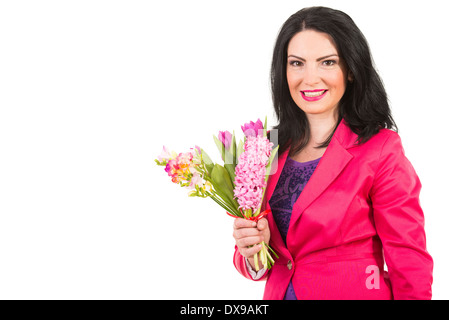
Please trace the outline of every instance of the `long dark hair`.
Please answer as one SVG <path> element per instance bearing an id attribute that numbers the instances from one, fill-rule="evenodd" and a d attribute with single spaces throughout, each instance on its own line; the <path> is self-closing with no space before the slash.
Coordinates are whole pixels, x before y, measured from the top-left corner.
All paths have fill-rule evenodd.
<path id="1" fill-rule="evenodd" d="M 279 154 L 291 147 L 291 154 L 298 152 L 307 145 L 310 138 L 309 124 L 306 115 L 296 104 L 290 94 L 286 74 L 288 45 L 292 37 L 299 32 L 305 30 L 313 30 L 330 35 L 336 45 L 338 53 L 345 63 L 352 78 L 347 84 L 346 90 L 339 104 L 339 118 L 337 124 L 344 118 L 352 131 L 358 135 L 358 144 L 363 143 L 367 141 L 382 128 L 398 130 L 392 117 L 386 93 L 382 81 L 374 67 L 367 40 L 351 18 L 344 12 L 324 7 L 309 7 L 301 10 L 291 16 L 283 25 L 276 41 L 272 60 L 271 75 L 272 99 L 279 124 L 273 128 L 278 130 Z M 319 147 L 326 147 L 330 142 L 336 127 L 331 134 Z"/>

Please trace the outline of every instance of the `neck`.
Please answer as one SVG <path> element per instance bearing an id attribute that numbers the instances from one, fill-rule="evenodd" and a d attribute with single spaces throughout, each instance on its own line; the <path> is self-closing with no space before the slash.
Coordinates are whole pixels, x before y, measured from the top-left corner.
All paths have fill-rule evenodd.
<path id="1" fill-rule="evenodd" d="M 336 113 L 331 115 L 311 114 L 307 114 L 308 119 L 310 128 L 310 142 L 311 146 L 315 147 L 319 145 L 328 138 L 334 129 L 337 123 L 338 119 L 338 114 Z"/>

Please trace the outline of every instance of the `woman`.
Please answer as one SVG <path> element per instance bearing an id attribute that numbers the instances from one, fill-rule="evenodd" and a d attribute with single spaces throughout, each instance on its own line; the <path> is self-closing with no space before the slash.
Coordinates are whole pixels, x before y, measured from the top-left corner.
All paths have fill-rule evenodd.
<path id="1" fill-rule="evenodd" d="M 273 212 L 258 222 L 236 219 L 234 225 L 234 236 L 236 243 L 234 263 L 238 271 L 246 277 L 255 280 L 267 280 L 263 299 L 431 299 L 433 261 L 426 249 L 423 213 L 419 203 L 420 181 L 404 154 L 400 138 L 396 132 L 383 85 L 373 66 L 367 41 L 349 16 L 343 12 L 323 7 L 304 8 L 290 17 L 282 27 L 275 46 L 272 65 L 272 91 L 275 110 L 278 120 L 279 155 L 277 171 L 270 176 L 262 208 Z M 272 269 L 255 271 L 253 255 L 261 249 L 258 244 L 263 240 L 270 244 L 279 256 Z M 389 271 L 384 271 L 384 260 Z"/>

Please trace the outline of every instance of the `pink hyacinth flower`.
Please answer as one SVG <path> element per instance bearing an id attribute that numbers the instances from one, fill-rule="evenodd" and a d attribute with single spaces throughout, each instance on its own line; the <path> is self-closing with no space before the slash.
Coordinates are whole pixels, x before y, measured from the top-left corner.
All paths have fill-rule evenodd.
<path id="1" fill-rule="evenodd" d="M 244 152 L 239 156 L 239 160 L 235 170 L 236 176 L 234 182 L 235 186 L 234 195 L 239 204 L 239 208 L 245 210 L 251 210 L 256 211 L 259 207 L 261 203 L 263 195 L 263 191 L 266 185 L 265 181 L 266 169 L 273 145 L 268 139 L 262 136 L 248 136 L 244 148 Z"/>

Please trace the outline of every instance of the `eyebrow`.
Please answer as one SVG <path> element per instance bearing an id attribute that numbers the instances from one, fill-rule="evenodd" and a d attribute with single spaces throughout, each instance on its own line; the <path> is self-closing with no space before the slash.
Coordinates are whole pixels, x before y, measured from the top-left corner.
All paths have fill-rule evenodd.
<path id="1" fill-rule="evenodd" d="M 319 58 L 315 61 L 320 61 L 328 58 L 334 56 L 338 57 L 338 55 L 336 54 L 329 54 L 331 55 L 327 55 Z M 295 55 L 289 55 L 288 58 L 292 57 L 303 61 L 307 61 L 303 58 Z"/>

